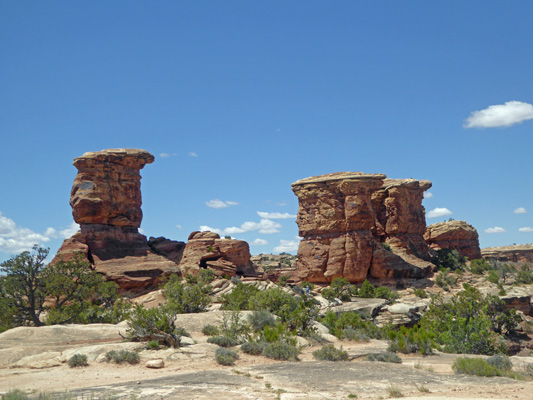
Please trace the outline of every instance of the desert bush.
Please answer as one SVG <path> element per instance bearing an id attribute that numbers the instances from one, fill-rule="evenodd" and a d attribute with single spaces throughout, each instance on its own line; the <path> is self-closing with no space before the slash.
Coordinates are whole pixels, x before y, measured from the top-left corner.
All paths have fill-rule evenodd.
<path id="1" fill-rule="evenodd" d="M 386 352 L 382 353 L 372 353 L 366 356 L 366 360 L 369 361 L 385 362 L 390 363 L 402 363 L 402 361 L 400 357 L 395 353 L 389 352 Z"/>
<path id="2" fill-rule="evenodd" d="M 172 310 L 165 307 L 161 307 L 150 309 L 146 309 L 141 305 L 137 305 L 130 314 L 128 318 L 128 327 L 126 331 L 128 339 L 132 341 L 141 341 L 145 342 L 152 341 L 158 341 L 159 343 L 168 347 L 179 347 L 184 330 L 175 326 L 175 319 L 176 313 Z"/>
<path id="3" fill-rule="evenodd" d="M 330 289 L 334 291 L 336 297 L 343 301 L 350 301 L 352 292 L 351 285 L 347 279 L 341 277 L 337 277 L 332 280 L 330 285 Z"/>
<path id="4" fill-rule="evenodd" d="M 336 294 L 334 290 L 330 288 L 323 288 L 320 293 L 323 298 L 327 300 L 332 301 L 336 298 Z"/>
<path id="5" fill-rule="evenodd" d="M 219 334 L 219 329 L 217 326 L 210 324 L 206 325 L 202 328 L 202 333 L 207 336 L 215 336 Z"/>
<path id="6" fill-rule="evenodd" d="M 486 361 L 492 366 L 502 371 L 511 371 L 513 367 L 512 363 L 509 357 L 505 355 L 501 354 L 497 354 L 487 358 Z"/>
<path id="7" fill-rule="evenodd" d="M 290 280 L 290 275 L 280 275 L 278 279 L 278 285 L 282 287 L 285 287 L 287 285 L 289 278 Z"/>
<path id="8" fill-rule="evenodd" d="M 346 339 L 351 341 L 362 342 L 366 342 L 370 341 L 370 337 L 364 330 L 360 329 L 354 329 L 353 327 L 349 326 L 342 330 L 339 338 L 342 339 Z"/>
<path id="9" fill-rule="evenodd" d="M 195 284 L 182 284 L 179 277 L 175 274 L 173 274 L 163 288 L 163 295 L 167 301 L 167 307 L 176 313 L 198 313 L 206 310 L 207 306 L 211 303 L 211 299 L 209 295 L 211 288 L 209 285 Z"/>
<path id="10" fill-rule="evenodd" d="M 438 347 L 434 340 L 436 335 L 434 333 L 426 331 L 425 329 L 416 325 L 411 328 L 409 328 L 402 326 L 399 331 L 391 330 L 388 333 L 388 338 L 389 344 L 388 351 L 395 352 L 400 352 L 405 354 L 414 353 L 419 353 L 423 355 L 428 355 L 433 353 L 433 349 Z"/>
<path id="11" fill-rule="evenodd" d="M 244 353 L 252 355 L 258 355 L 262 354 L 265 344 L 264 342 L 250 341 L 246 342 L 241 345 L 241 349 Z"/>
<path id="12" fill-rule="evenodd" d="M 306 281 L 302 281 L 300 285 L 301 287 L 305 289 L 305 288 L 309 287 L 310 290 L 313 290 L 315 287 L 316 286 L 312 283 Z"/>
<path id="13" fill-rule="evenodd" d="M 390 252 L 392 252 L 392 250 L 391 246 L 387 243 L 381 243 L 382 247 Z"/>
<path id="14" fill-rule="evenodd" d="M 235 346 L 241 343 L 234 337 L 224 336 L 213 336 L 208 338 L 207 342 L 215 344 L 221 347 L 225 347 L 226 348 Z"/>
<path id="15" fill-rule="evenodd" d="M 420 325 L 426 330 L 435 334 L 435 340 L 442 345 L 445 352 L 479 354 L 492 354 L 505 352 L 504 348 L 498 343 L 497 331 L 509 333 L 515 330 L 519 317 L 515 313 L 504 309 L 503 304 L 496 296 L 483 296 L 479 290 L 465 283 L 464 289 L 448 301 L 444 301 L 443 297 L 439 296 L 433 298 L 427 310 L 420 321 Z"/>
<path id="16" fill-rule="evenodd" d="M 154 340 L 147 342 L 146 347 L 149 350 L 158 350 L 160 347 L 160 345 L 158 341 Z"/>
<path id="17" fill-rule="evenodd" d="M 443 288 L 444 290 L 449 291 L 449 289 L 457 284 L 457 277 L 454 277 L 456 276 L 450 274 L 450 270 L 449 269 L 445 269 L 440 271 L 437 275 L 435 279 L 435 284 L 438 286 Z"/>
<path id="18" fill-rule="evenodd" d="M 269 358 L 280 360 L 288 360 L 293 361 L 297 360 L 299 354 L 299 350 L 296 345 L 287 342 L 285 341 L 280 340 L 270 343 L 266 343 L 263 349 L 263 355 Z"/>
<path id="19" fill-rule="evenodd" d="M 249 339 L 250 335 L 249 333 L 250 327 L 242 317 L 241 312 L 235 312 L 229 311 L 223 313 L 222 323 L 219 327 L 220 335 L 229 337 L 235 339 L 239 344 Z"/>
<path id="20" fill-rule="evenodd" d="M 431 258 L 431 262 L 437 266 L 441 270 L 447 269 L 451 271 L 464 270 L 466 265 L 466 259 L 458 253 L 458 251 L 454 249 L 440 249 L 435 251 L 435 255 Z"/>
<path id="21" fill-rule="evenodd" d="M 533 265 L 531 264 L 523 264 L 518 271 L 516 277 L 515 281 L 518 283 L 527 284 L 529 284 L 533 283 Z"/>
<path id="22" fill-rule="evenodd" d="M 502 371 L 485 360 L 481 358 L 470 358 L 462 357 L 456 359 L 452 365 L 453 372 L 460 374 L 474 375 L 487 377 L 494 376 L 503 376 Z"/>
<path id="23" fill-rule="evenodd" d="M 486 260 L 482 259 L 475 259 L 477 260 L 472 260 L 469 265 L 469 268 L 472 273 L 478 275 L 482 275 L 486 272 L 493 268 L 492 267 Z"/>
<path id="24" fill-rule="evenodd" d="M 132 365 L 140 363 L 140 357 L 138 353 L 134 351 L 122 350 L 117 351 L 113 350 L 109 351 L 105 354 L 105 362 L 112 362 L 116 364 L 122 364 L 126 363 Z"/>
<path id="25" fill-rule="evenodd" d="M 259 291 L 257 287 L 247 284 L 245 284 L 239 281 L 230 293 L 224 294 L 222 297 L 222 310 L 246 310 L 250 309 L 249 303 L 250 299 L 254 297 Z"/>
<path id="26" fill-rule="evenodd" d="M 88 365 L 87 356 L 83 354 L 74 354 L 73 356 L 69 358 L 67 362 L 70 368 L 89 366 Z"/>
<path id="27" fill-rule="evenodd" d="M 363 319 L 359 313 L 353 311 L 340 313 L 338 314 L 332 311 L 328 311 L 321 319 L 321 322 L 329 329 L 330 333 L 340 338 L 343 338 L 343 331 L 349 328 L 365 334 L 370 338 L 380 339 L 382 335 L 381 329 L 371 322 Z"/>
<path id="28" fill-rule="evenodd" d="M 22 391 L 18 389 L 14 389 L 2 395 L 1 398 L 3 400 L 29 400 L 30 397 L 25 393 Z"/>
<path id="29" fill-rule="evenodd" d="M 425 290 L 421 288 L 417 288 L 419 289 L 415 289 L 414 293 L 417 297 L 422 298 L 427 298 L 428 296 Z"/>
<path id="30" fill-rule="evenodd" d="M 364 298 L 374 298 L 374 288 L 372 284 L 367 280 L 366 281 L 366 278 L 361 287 L 358 291 L 358 296 Z"/>
<path id="31" fill-rule="evenodd" d="M 248 316 L 248 321 L 254 331 L 262 331 L 266 325 L 273 326 L 276 324 L 276 320 L 274 316 L 268 311 L 264 310 L 259 310 L 251 312 L 253 313 Z"/>
<path id="32" fill-rule="evenodd" d="M 375 287 L 374 296 L 376 298 L 380 298 L 385 299 L 391 301 L 393 301 L 399 298 L 401 296 L 397 292 L 393 291 L 386 287 L 381 286 L 376 288 Z"/>
<path id="33" fill-rule="evenodd" d="M 229 366 L 234 365 L 236 360 L 239 359 L 238 353 L 236 351 L 229 349 L 221 347 L 216 350 L 215 357 L 216 360 L 219 364 Z"/>
<path id="34" fill-rule="evenodd" d="M 404 395 L 398 387 L 394 385 L 390 384 L 387 388 L 387 391 L 390 398 L 399 398 L 404 397 Z"/>
<path id="35" fill-rule="evenodd" d="M 312 353 L 314 358 L 318 360 L 327 361 L 344 361 L 348 360 L 348 353 L 341 348 L 339 349 L 335 348 L 333 344 L 329 344 L 324 346 L 320 349 L 316 350 Z"/>

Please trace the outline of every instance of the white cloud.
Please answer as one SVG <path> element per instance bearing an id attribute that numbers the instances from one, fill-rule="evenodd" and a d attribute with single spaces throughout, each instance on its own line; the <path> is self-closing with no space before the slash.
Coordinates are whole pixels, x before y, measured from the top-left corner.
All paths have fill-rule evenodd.
<path id="1" fill-rule="evenodd" d="M 533 227 L 523 227 L 518 229 L 520 233 L 521 232 L 533 232 Z"/>
<path id="2" fill-rule="evenodd" d="M 188 154 L 192 157 L 199 157 L 197 153 L 193 152 L 191 152 Z"/>
<path id="3" fill-rule="evenodd" d="M 286 206 L 287 204 L 287 202 L 279 202 L 275 204 L 277 205 L 275 206 Z"/>
<path id="4" fill-rule="evenodd" d="M 70 237 L 76 233 L 80 228 L 79 224 L 73 221 L 70 225 L 70 226 L 64 229 L 59 231 L 59 234 L 61 238 L 66 239 Z"/>
<path id="5" fill-rule="evenodd" d="M 523 214 L 527 213 L 527 210 L 523 207 L 518 207 L 520 208 L 516 208 L 513 212 L 516 214 Z"/>
<path id="6" fill-rule="evenodd" d="M 248 221 L 243 223 L 240 227 L 233 226 L 223 229 L 213 228 L 204 225 L 200 226 L 200 230 L 204 231 L 208 230 L 217 233 L 222 236 L 229 235 L 233 235 L 257 230 L 260 234 L 268 234 L 279 233 L 282 225 L 276 222 L 266 219 L 262 219 L 258 222 Z"/>
<path id="7" fill-rule="evenodd" d="M 445 208 L 434 208 L 433 210 L 429 211 L 426 215 L 427 218 L 432 218 L 446 216 L 453 214 L 449 209 Z"/>
<path id="8" fill-rule="evenodd" d="M 296 215 L 288 214 L 290 213 L 286 213 L 272 212 L 274 213 L 264 212 L 258 211 L 257 213 L 261 218 L 266 219 L 287 219 L 296 218 Z"/>
<path id="9" fill-rule="evenodd" d="M 485 233 L 503 233 L 507 231 L 504 228 L 500 227 L 492 227 L 484 230 Z"/>
<path id="10" fill-rule="evenodd" d="M 429 199 L 433 197 L 433 194 L 430 192 L 425 192 L 423 196 L 425 200 L 426 199 Z"/>
<path id="11" fill-rule="evenodd" d="M 161 153 L 158 155 L 162 158 L 168 158 L 170 155 L 171 154 L 165 153 Z"/>
<path id="12" fill-rule="evenodd" d="M 235 206 L 238 205 L 238 202 L 230 201 L 223 201 L 219 199 L 215 199 L 205 202 L 205 203 L 208 207 L 217 209 L 224 208 L 231 206 Z"/>
<path id="13" fill-rule="evenodd" d="M 0 251 L 12 254 L 31 250 L 34 245 L 39 245 L 49 241 L 54 236 L 57 234 L 56 230 L 52 228 L 47 228 L 45 234 L 36 233 L 29 229 L 20 227 L 11 219 L 3 216 L 0 211 Z"/>
<path id="14" fill-rule="evenodd" d="M 183 226 L 178 224 L 177 226 L 176 224 L 176 228 L 180 229 L 178 230 L 183 230 Z"/>
<path id="15" fill-rule="evenodd" d="M 465 128 L 481 128 L 506 127 L 514 125 L 533 118 L 533 105 L 518 101 L 509 101 L 502 105 L 492 105 L 485 109 L 472 112 L 464 125 Z"/>
<path id="16" fill-rule="evenodd" d="M 269 242 L 263 239 L 258 238 L 256 239 L 250 244 L 255 245 L 268 245 L 269 243 Z"/>
<path id="17" fill-rule="evenodd" d="M 273 251 L 279 253 L 284 252 L 288 253 L 297 252 L 300 241 L 298 240 L 280 240 L 280 244 L 278 246 L 274 247 Z"/>

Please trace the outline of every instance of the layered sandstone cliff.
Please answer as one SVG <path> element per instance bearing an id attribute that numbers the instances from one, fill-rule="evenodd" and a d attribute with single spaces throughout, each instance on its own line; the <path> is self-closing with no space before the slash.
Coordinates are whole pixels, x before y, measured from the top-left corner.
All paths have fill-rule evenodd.
<path id="1" fill-rule="evenodd" d="M 431 182 L 410 179 L 402 180 L 385 179 L 384 174 L 367 174 L 359 172 L 341 172 L 302 179 L 292 184 L 292 189 L 299 200 L 297 223 L 299 228 L 299 235 L 303 238 L 299 245 L 297 267 L 300 278 L 312 282 L 328 282 L 337 277 L 343 277 L 352 282 L 360 282 L 368 277 L 383 278 L 418 277 L 426 275 L 431 269 L 428 247 L 422 236 L 425 230 L 425 221 L 424 210 L 421 204 L 424 191 L 431 187 Z M 385 248 L 382 243 L 389 244 Z"/>
<path id="2" fill-rule="evenodd" d="M 481 250 L 482 257 L 485 259 L 503 262 L 526 263 L 533 263 L 533 244 L 526 244 L 522 245 L 517 245 L 485 248 Z"/>
<path id="3" fill-rule="evenodd" d="M 425 240 L 431 248 L 436 250 L 443 249 L 457 250 L 459 254 L 472 260 L 481 258 L 481 253 L 479 243 L 479 237 L 476 229 L 464 221 L 457 221 L 453 220 L 451 221 L 441 222 L 434 224 L 428 226 L 424 235 Z"/>

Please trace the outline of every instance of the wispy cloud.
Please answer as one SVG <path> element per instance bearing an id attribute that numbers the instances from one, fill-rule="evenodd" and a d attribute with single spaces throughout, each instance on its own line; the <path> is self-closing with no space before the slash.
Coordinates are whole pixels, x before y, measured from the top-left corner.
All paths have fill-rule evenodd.
<path id="1" fill-rule="evenodd" d="M 523 227 L 518 229 L 520 233 L 521 232 L 533 232 L 533 227 Z"/>
<path id="2" fill-rule="evenodd" d="M 433 197 L 433 193 L 429 192 L 425 192 L 423 196 L 425 200 L 426 199 L 429 199 Z"/>
<path id="3" fill-rule="evenodd" d="M 294 215 L 287 213 L 271 212 L 273 213 L 257 211 L 259 212 L 256 213 L 262 218 L 267 219 L 291 219 L 296 218 L 296 215 Z"/>
<path id="4" fill-rule="evenodd" d="M 0 213 L 0 251 L 11 254 L 18 253 L 31 250 L 34 245 L 41 245 L 49 241 L 58 234 L 54 228 L 47 228 L 44 234 L 37 233 L 27 228 L 20 227 L 11 219 L 4 216 Z"/>
<path id="5" fill-rule="evenodd" d="M 297 240 L 282 240 L 284 239 L 280 240 L 280 244 L 278 246 L 274 247 L 273 251 L 277 253 L 285 252 L 288 253 L 293 253 L 297 252 L 299 246 L 300 240 L 296 239 Z"/>
<path id="6" fill-rule="evenodd" d="M 256 245 L 268 245 L 269 243 L 269 242 L 263 239 L 258 238 L 254 240 L 251 244 Z"/>
<path id="7" fill-rule="evenodd" d="M 217 209 L 224 208 L 231 206 L 235 206 L 238 205 L 238 202 L 230 201 L 223 201 L 219 199 L 215 199 L 205 202 L 205 203 L 208 207 Z"/>
<path id="8" fill-rule="evenodd" d="M 161 153 L 158 155 L 162 158 L 166 158 L 170 157 L 170 154 L 166 153 Z"/>
<path id="9" fill-rule="evenodd" d="M 176 224 L 176 228 L 180 229 L 178 230 L 183 230 L 183 226 L 178 224 L 177 226 Z"/>
<path id="10" fill-rule="evenodd" d="M 503 228 L 501 227 L 492 227 L 484 230 L 485 233 L 490 233 L 488 234 L 497 233 L 503 233 L 507 231 Z"/>
<path id="11" fill-rule="evenodd" d="M 524 102 L 516 101 L 509 101 L 502 105 L 492 105 L 485 109 L 472 112 L 470 116 L 467 119 L 464 125 L 465 128 L 482 128 L 505 127 L 511 126 L 533 118 L 533 105 Z"/>
<path id="12" fill-rule="evenodd" d="M 59 231 L 60 237 L 64 239 L 68 238 L 74 235 L 80 228 L 79 224 L 73 221 L 68 227 L 64 229 Z"/>
<path id="13" fill-rule="evenodd" d="M 194 157 L 199 157 L 199 155 L 197 153 L 193 152 L 189 152 L 189 156 Z"/>
<path id="14" fill-rule="evenodd" d="M 445 208 L 434 208 L 433 210 L 429 211 L 426 215 L 427 218 L 432 218 L 446 216 L 453 214 L 449 209 Z"/>
<path id="15" fill-rule="evenodd" d="M 516 208 L 513 212 L 516 214 L 523 214 L 527 213 L 527 210 L 523 207 L 518 207 L 520 208 Z"/>
<path id="16" fill-rule="evenodd" d="M 215 232 L 221 235 L 233 235 L 253 231 L 257 231 L 262 234 L 270 234 L 279 233 L 282 225 L 274 221 L 266 219 L 262 219 L 258 222 L 248 221 L 243 223 L 240 227 L 232 226 L 224 229 L 214 228 L 204 225 L 200 226 L 200 230 L 205 231 L 209 230 L 210 231 Z"/>

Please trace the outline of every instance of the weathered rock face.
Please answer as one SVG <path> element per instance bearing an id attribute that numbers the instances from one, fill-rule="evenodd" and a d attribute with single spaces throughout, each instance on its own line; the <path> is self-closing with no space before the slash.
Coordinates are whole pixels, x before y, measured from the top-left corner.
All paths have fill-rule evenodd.
<path id="1" fill-rule="evenodd" d="M 132 149 L 111 149 L 98 152 L 89 152 L 75 159 L 73 164 L 78 170 L 71 192 L 70 204 L 72 208 L 74 220 L 79 224 L 103 224 L 117 226 L 139 227 L 142 219 L 140 182 L 141 178 L 139 172 L 145 165 L 154 161 L 154 156 L 144 150 Z"/>
<path id="2" fill-rule="evenodd" d="M 479 245 L 479 237 L 475 228 L 464 221 L 447 221 L 434 224 L 427 227 L 424 238 L 430 247 L 435 250 L 442 249 L 458 250 L 459 254 L 472 260 L 481 258 L 481 253 Z"/>
<path id="3" fill-rule="evenodd" d="M 524 263 L 533 263 L 533 244 L 525 244 L 523 245 L 518 245 L 486 248 L 481 250 L 482 257 L 485 259 L 490 260 L 505 262 Z"/>
<path id="4" fill-rule="evenodd" d="M 297 222 L 299 229 L 299 235 L 303 238 L 299 246 L 297 267 L 300 278 L 312 282 L 328 282 L 337 277 L 343 277 L 352 282 L 360 282 L 368 277 L 383 278 L 416 277 L 426 275 L 433 265 L 426 261 L 429 257 L 428 247 L 422 236 L 425 230 L 425 221 L 424 210 L 421 204 L 424 191 L 431 187 L 431 183 L 427 181 L 386 179 L 384 174 L 367 174 L 359 172 L 342 172 L 308 178 L 295 182 L 292 186 L 293 191 L 300 201 Z M 395 253 L 390 252 L 381 246 L 382 242 L 388 242 Z"/>
<path id="5" fill-rule="evenodd" d="M 180 264 L 180 267 L 184 273 L 190 273 L 194 275 L 202 268 L 208 268 L 213 270 L 217 276 L 253 275 L 253 267 L 250 259 L 251 257 L 248 243 L 242 240 L 228 239 L 221 239 L 217 233 L 207 231 L 203 232 L 197 231 L 190 234 L 187 244 L 185 246 Z"/>
<path id="6" fill-rule="evenodd" d="M 145 164 L 153 162 L 154 158 L 151 154 L 143 150 L 129 149 L 112 149 L 99 152 L 89 152 L 73 161 L 78 170 L 71 193 L 71 204 L 75 221 L 80 224 L 80 231 L 65 241 L 59 250 L 54 261 L 60 258 L 69 259 L 74 252 L 81 251 L 98 272 L 105 274 L 107 278 L 117 282 L 122 290 L 142 291 L 156 286 L 159 277 L 174 272 L 179 272 L 179 268 L 175 262 L 154 252 L 149 246 L 145 236 L 138 232 L 142 217 L 141 205 L 140 176 L 139 171 Z"/>

